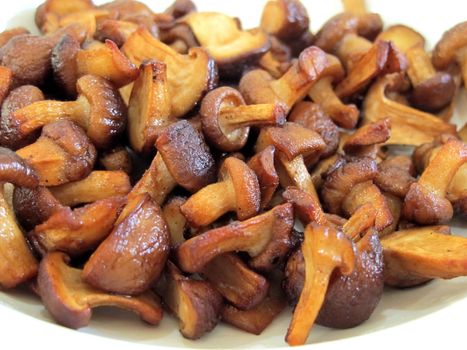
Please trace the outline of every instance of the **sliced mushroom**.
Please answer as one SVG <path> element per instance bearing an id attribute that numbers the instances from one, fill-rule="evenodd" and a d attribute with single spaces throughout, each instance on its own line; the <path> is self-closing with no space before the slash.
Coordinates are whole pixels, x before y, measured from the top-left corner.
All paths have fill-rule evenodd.
<path id="1" fill-rule="evenodd" d="M 253 308 L 263 301 L 266 297 L 269 288 L 269 284 L 266 278 L 250 269 L 237 255 L 231 253 L 218 256 L 205 265 L 201 273 L 224 298 L 237 308 L 243 310 L 248 310 Z"/>
<path id="2" fill-rule="evenodd" d="M 437 224 L 451 219 L 453 215 L 453 208 L 446 195 L 449 184 L 458 170 L 467 160 L 467 145 L 461 141 L 455 139 L 451 139 L 445 143 L 431 160 L 416 183 L 411 185 L 405 198 L 403 212 L 404 217 L 412 221 L 422 224 Z"/>
<path id="3" fill-rule="evenodd" d="M 144 292 L 160 277 L 169 254 L 170 246 L 170 236 L 160 208 L 147 193 L 130 199 L 118 218 L 113 230 L 94 252 L 85 265 L 82 274 L 83 279 L 88 283 L 100 289 L 113 292 L 127 294 L 138 294 Z"/>
<path id="4" fill-rule="evenodd" d="M 96 248 L 109 234 L 118 216 L 126 201 L 124 197 L 115 197 L 98 200 L 93 203 L 71 210 L 68 206 L 54 212 L 47 220 L 37 226 L 29 233 L 28 237 L 36 249 L 43 255 L 53 251 L 62 251 L 73 257 L 79 256 Z"/>
<path id="5" fill-rule="evenodd" d="M 222 165 L 219 172 L 219 182 L 207 186 L 201 189 L 189 198 L 185 204 L 181 207 L 182 212 L 192 226 L 200 227 L 208 225 L 224 214 L 231 211 L 235 211 L 239 220 L 245 220 L 255 215 L 259 210 L 261 195 L 257 177 L 253 171 L 242 161 L 234 157 L 229 157 L 223 161 Z"/>
<path id="6" fill-rule="evenodd" d="M 42 130 L 41 136 L 36 142 L 20 149 L 15 152 L 36 170 L 40 178 L 40 185 L 51 186 L 60 185 L 65 183 L 82 179 L 90 173 L 93 167 L 96 157 L 96 151 L 93 145 L 82 129 L 70 121 L 63 120 L 46 125 Z"/>
<path id="7" fill-rule="evenodd" d="M 391 100 L 386 96 L 386 92 L 399 90 L 403 84 L 402 76 L 398 74 L 390 74 L 380 78 L 372 85 L 367 94 L 364 101 L 363 113 L 364 117 L 363 119 L 364 123 L 374 122 L 383 119 L 388 118 L 391 123 L 391 138 L 385 143 L 390 144 L 417 145 L 432 141 L 434 137 L 445 133 L 450 134 L 455 134 L 455 126 L 444 122 L 440 119 L 433 115 L 426 113 Z"/>
<path id="8" fill-rule="evenodd" d="M 98 163 L 106 170 L 109 171 L 122 171 L 128 174 L 131 174 L 133 169 L 133 162 L 131 156 L 126 148 L 121 146 L 118 146 L 114 148 L 104 152 L 99 155 Z"/>
<path id="9" fill-rule="evenodd" d="M 234 77 L 240 74 L 246 64 L 255 63 L 270 47 L 268 36 L 261 29 L 242 30 L 237 19 L 228 16 L 220 13 L 210 12 L 191 12 L 179 20 L 188 25 L 199 43 L 209 54 L 215 61 L 219 68 L 221 76 Z M 212 35 L 215 31 L 218 35 Z"/>
<path id="10" fill-rule="evenodd" d="M 407 73 L 411 81 L 413 88 L 410 98 L 410 102 L 418 108 L 428 111 L 436 111 L 446 106 L 451 101 L 454 96 L 456 88 L 453 78 L 450 74 L 443 72 L 437 72 L 433 66 L 430 57 L 424 48 L 425 44 L 425 40 L 422 35 L 411 28 L 403 25 L 396 25 L 388 28 L 377 36 L 379 40 L 384 40 L 393 42 L 400 51 L 407 57 L 408 63 Z"/>
<path id="11" fill-rule="evenodd" d="M 397 231 L 384 237 L 381 242 L 384 249 L 384 254 L 385 268 L 384 272 L 386 284 L 394 286 L 405 287 L 417 285 L 433 278 L 438 278 L 449 279 L 467 275 L 467 258 L 465 252 L 467 248 L 467 240 L 465 237 L 449 235 L 449 227 L 445 226 L 428 226 L 426 227 L 419 227 L 406 230 Z"/>
<path id="12" fill-rule="evenodd" d="M 291 41 L 300 37 L 307 31 L 308 31 L 310 23 L 308 13 L 304 5 L 298 0 L 273 0 L 266 3 L 263 9 L 261 20 L 261 28 L 267 33 L 285 41 Z"/>
<path id="13" fill-rule="evenodd" d="M 191 48 L 186 56 L 178 53 L 152 36 L 146 29 L 140 28 L 129 37 L 123 46 L 122 49 L 125 54 L 134 64 L 138 66 L 146 59 L 153 59 L 165 63 L 167 67 L 167 72 L 168 90 L 171 97 L 171 109 L 173 117 L 179 117 L 184 115 L 194 107 L 206 92 L 214 88 L 217 82 L 217 73 L 215 64 L 203 48 Z"/>
<path id="14" fill-rule="evenodd" d="M 257 269 L 269 271 L 273 268 L 273 264 L 279 262 L 288 253 L 292 246 L 291 237 L 291 232 L 293 225 L 293 210 L 291 204 L 285 204 L 276 207 L 265 213 L 241 222 L 234 222 L 228 225 L 213 229 L 192 238 L 180 245 L 177 251 L 178 262 L 183 270 L 189 272 L 200 272 L 205 265 L 217 256 L 230 252 L 245 251 L 252 257 L 251 266 Z"/>
<path id="15" fill-rule="evenodd" d="M 268 72 L 259 69 L 253 70 L 245 74 L 241 79 L 239 85 L 239 89 L 247 104 L 276 103 L 281 103 L 287 114 L 296 102 L 300 101 L 307 93 L 316 81 L 320 79 L 326 71 L 329 63 L 326 55 L 323 51 L 316 47 L 309 47 L 302 52 L 298 58 L 280 79 L 274 80 Z"/>
<path id="16" fill-rule="evenodd" d="M 106 39 L 104 44 L 94 44 L 85 49 L 81 49 L 79 41 L 68 35 L 64 35 L 53 49 L 51 60 L 54 77 L 59 86 L 65 89 L 68 95 L 72 97 L 76 97 L 77 88 L 76 83 L 79 78 L 88 74 L 98 76 L 104 78 L 112 83 L 117 88 L 127 85 L 136 79 L 138 75 L 138 69 L 119 49 L 113 41 Z"/>
<path id="17" fill-rule="evenodd" d="M 209 142 L 222 151 L 232 152 L 240 149 L 246 144 L 251 126 L 258 126 L 283 125 L 285 122 L 285 114 L 280 104 L 266 104 L 246 105 L 242 95 L 235 89 L 228 87 L 220 87 L 208 93 L 204 98 L 202 102 L 200 112 L 203 131 Z"/>
<path id="18" fill-rule="evenodd" d="M 84 179 L 49 188 L 54 197 L 58 199 L 63 206 L 75 206 L 80 204 L 89 203 L 116 196 L 125 196 L 130 192 L 131 188 L 130 180 L 127 174 L 122 171 L 93 171 L 86 177 Z"/>
<path id="19" fill-rule="evenodd" d="M 114 306 L 137 313 L 144 321 L 152 325 L 156 325 L 162 320 L 162 308 L 156 296 L 150 292 L 137 296 L 116 295 L 103 292 L 90 286 L 83 281 L 81 277 L 81 270 L 68 266 L 69 258 L 64 253 L 58 252 L 48 254 L 42 261 L 39 268 L 38 283 L 38 288 L 40 296 L 46 308 L 57 322 L 67 327 L 77 329 L 88 325 L 92 316 L 92 308 L 100 306 Z"/>
<path id="20" fill-rule="evenodd" d="M 78 80 L 77 87 L 79 98 L 75 101 L 68 102 L 49 100 L 39 101 L 15 111 L 12 115 L 12 119 L 18 124 L 18 128 L 21 135 L 27 135 L 33 132 L 39 128 L 51 122 L 63 119 L 72 120 L 85 129 L 89 137 L 98 148 L 103 149 L 107 148 L 118 139 L 125 128 L 126 124 L 126 108 L 118 92 L 111 83 L 100 77 L 89 75 L 85 75 Z"/>
<path id="21" fill-rule="evenodd" d="M 181 334 L 186 338 L 191 339 L 197 339 L 213 329 L 218 323 L 222 306 L 222 296 L 216 292 L 208 282 L 193 279 L 184 276 L 172 262 L 168 261 L 164 274 L 165 280 L 165 286 L 161 287 L 162 298 L 164 302 L 170 310 L 178 319 Z"/>

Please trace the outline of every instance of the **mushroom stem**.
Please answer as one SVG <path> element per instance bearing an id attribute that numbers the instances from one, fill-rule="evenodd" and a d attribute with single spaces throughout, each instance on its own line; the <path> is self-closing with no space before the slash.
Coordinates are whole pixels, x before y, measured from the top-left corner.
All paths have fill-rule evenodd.
<path id="1" fill-rule="evenodd" d="M 236 196 L 232 181 L 223 181 L 206 186 L 191 196 L 181 208 L 183 213 L 193 225 L 200 227 L 205 226 L 214 221 L 225 213 L 231 211 L 235 211 L 236 207 Z M 196 223 L 192 222 L 191 218 L 196 218 Z"/>
<path id="2" fill-rule="evenodd" d="M 227 106 L 222 108 L 220 112 L 220 123 L 222 128 L 233 130 L 244 127 L 277 125 L 280 121 L 284 121 L 282 109 L 278 104 L 258 104 L 254 105 Z"/>
<path id="3" fill-rule="evenodd" d="M 322 107 L 326 114 L 330 116 L 335 123 L 344 128 L 353 128 L 356 124 L 359 116 L 359 112 L 355 105 L 344 105 L 334 91 L 332 83 L 333 79 L 332 77 L 325 77 L 317 81 L 309 91 L 308 96 Z"/>
<path id="4" fill-rule="evenodd" d="M 436 75 L 436 71 L 433 66 L 430 58 L 424 48 L 420 43 L 419 45 L 415 45 L 405 52 L 405 54 L 408 60 L 408 68 L 407 73 L 410 79 L 414 86 L 418 85 Z"/>
<path id="5" fill-rule="evenodd" d="M 358 60 L 360 58 L 370 50 L 373 44 L 368 40 L 356 34 L 351 33 L 345 35 L 341 40 L 338 45 L 336 52 L 336 54 L 349 72 L 353 67 Z"/>
<path id="6" fill-rule="evenodd" d="M 342 4 L 345 12 L 348 12 L 353 14 L 359 16 L 363 15 L 367 13 L 366 5 L 365 4 L 365 0 L 342 0 Z"/>

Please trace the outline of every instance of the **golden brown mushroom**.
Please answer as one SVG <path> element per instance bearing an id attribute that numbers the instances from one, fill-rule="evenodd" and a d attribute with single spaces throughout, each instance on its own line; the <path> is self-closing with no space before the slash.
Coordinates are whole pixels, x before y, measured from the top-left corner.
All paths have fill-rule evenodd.
<path id="1" fill-rule="evenodd" d="M 170 246 L 170 236 L 160 208 L 151 198 L 148 194 L 141 194 L 130 199 L 118 218 L 112 231 L 93 253 L 85 265 L 82 274 L 83 279 L 88 283 L 103 290 L 126 294 L 138 294 L 144 292 L 160 277 L 169 254 Z"/>
<path id="2" fill-rule="evenodd" d="M 105 170 L 110 171 L 122 171 L 128 174 L 131 174 L 133 169 L 133 163 L 132 158 L 126 147 L 118 146 L 114 148 L 104 152 L 100 153 L 99 157 L 98 162 Z"/>
<path id="3" fill-rule="evenodd" d="M 165 279 L 165 285 L 160 287 L 160 293 L 164 302 L 170 310 L 178 318 L 181 335 L 189 339 L 197 339 L 213 329 L 218 323 L 222 306 L 222 298 L 210 284 L 205 281 L 192 279 L 184 276 L 178 268 L 170 261 L 168 260 L 164 275 Z"/>
<path id="4" fill-rule="evenodd" d="M 59 18 L 61 17 L 78 12 L 89 10 L 95 8 L 91 0 L 79 0 L 71 2 L 65 2 L 58 0 L 47 0 L 36 9 L 35 18 L 36 26 L 44 32 L 48 32 L 52 29 L 51 26 L 54 25 L 58 25 Z"/>
<path id="5" fill-rule="evenodd" d="M 65 119 L 74 121 L 84 129 L 97 148 L 104 149 L 109 147 L 118 139 L 125 128 L 126 124 L 126 108 L 118 92 L 112 84 L 103 78 L 91 75 L 85 75 L 78 80 L 77 84 L 77 88 L 79 96 L 76 101 L 63 101 L 47 100 L 36 102 L 13 112 L 12 119 L 18 124 L 18 128 L 21 135 L 28 135 L 43 126 L 54 121 Z"/>
<path id="6" fill-rule="evenodd" d="M 100 306 L 114 306 L 137 313 L 144 321 L 152 325 L 156 325 L 162 320 L 162 308 L 157 297 L 153 293 L 149 292 L 138 296 L 119 295 L 107 293 L 94 288 L 83 281 L 81 277 L 81 270 L 68 266 L 69 258 L 66 254 L 59 252 L 49 253 L 42 261 L 39 268 L 38 283 L 38 288 L 40 296 L 46 308 L 57 322 L 67 327 L 77 329 L 88 325 L 92 316 L 92 308 Z"/>
<path id="7" fill-rule="evenodd" d="M 30 34 L 29 30 L 23 27 L 15 27 L 13 28 L 7 29 L 1 32 L 0 35 L 0 47 L 4 46 L 10 39 L 16 36 L 26 34 Z"/>
<path id="8" fill-rule="evenodd" d="M 12 84 L 13 79 L 13 75 L 12 71 L 8 68 L 6 67 L 0 66 L 0 103 L 3 103 L 5 99 L 10 91 Z"/>
<path id="9" fill-rule="evenodd" d="M 239 220 L 245 220 L 255 215 L 259 210 L 261 198 L 260 190 L 257 177 L 253 171 L 242 161 L 234 157 L 229 157 L 223 161 L 222 165 L 219 172 L 219 181 L 215 183 L 202 188 L 188 199 L 186 203 L 181 207 L 182 212 L 192 226 L 200 227 L 208 225 L 224 214 L 231 211 L 236 211 Z"/>
<path id="10" fill-rule="evenodd" d="M 409 190 L 411 184 L 416 181 L 415 176 L 415 171 L 414 166 L 410 157 L 402 155 L 397 155 L 388 157 L 378 164 L 378 172 L 374 180 L 375 184 L 382 190 L 390 193 L 401 198 L 404 198 Z"/>
<path id="11" fill-rule="evenodd" d="M 203 48 L 191 48 L 186 56 L 178 53 L 152 36 L 146 29 L 140 28 L 129 37 L 121 49 L 125 54 L 135 65 L 139 66 L 145 59 L 153 59 L 165 63 L 167 67 L 167 72 L 168 90 L 171 97 L 171 109 L 173 117 L 179 117 L 184 115 L 194 107 L 206 92 L 214 88 L 217 82 L 217 72 L 214 62 Z"/>
<path id="12" fill-rule="evenodd" d="M 281 105 L 276 103 L 274 104 L 264 104 L 246 105 L 242 95 L 235 89 L 228 87 L 220 87 L 210 92 L 203 98 L 200 110 L 201 120 L 203 132 L 209 142 L 222 151 L 230 152 L 239 150 L 246 144 L 251 126 L 255 126 L 260 127 L 274 125 L 284 125 L 286 117 Z"/>
<path id="13" fill-rule="evenodd" d="M 309 29 L 309 17 L 305 6 L 298 0 L 273 0 L 266 3 L 263 9 L 261 20 L 261 28 L 267 33 L 285 41 L 296 39 L 303 35 L 303 33 Z"/>
<path id="14" fill-rule="evenodd" d="M 343 149 L 347 156 L 356 157 L 368 157 L 376 159 L 379 150 L 379 146 L 387 141 L 391 135 L 391 123 L 389 119 L 383 119 L 362 126 L 356 130 L 343 141 Z"/>
<path id="15" fill-rule="evenodd" d="M 63 120 L 46 125 L 42 130 L 41 136 L 36 142 L 20 149 L 15 152 L 36 170 L 40 178 L 40 185 L 51 186 L 60 185 L 68 182 L 80 180 L 88 175 L 91 171 L 95 162 L 96 156 L 96 151 L 93 145 L 82 129 L 71 121 Z"/>
<path id="16" fill-rule="evenodd" d="M 169 230 L 171 238 L 171 248 L 176 249 L 179 245 L 185 241 L 184 235 L 188 228 L 188 224 L 186 219 L 181 212 L 180 207 L 186 202 L 186 198 L 176 196 L 169 199 L 166 204 L 162 208 L 162 213 Z"/>

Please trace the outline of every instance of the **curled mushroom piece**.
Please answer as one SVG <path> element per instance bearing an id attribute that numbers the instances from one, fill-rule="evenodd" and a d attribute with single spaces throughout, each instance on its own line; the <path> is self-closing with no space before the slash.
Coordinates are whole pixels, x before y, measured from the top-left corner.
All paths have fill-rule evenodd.
<path id="1" fill-rule="evenodd" d="M 133 86 L 129 102 L 128 111 L 128 127 L 129 139 L 132 149 L 138 152 L 142 152 L 147 153 L 152 150 L 155 142 L 162 129 L 176 121 L 171 115 L 171 107 L 170 96 L 168 91 L 167 74 L 167 68 L 165 64 L 154 61 L 143 62 L 140 68 L 140 74 Z"/>
<path id="2" fill-rule="evenodd" d="M 202 188 L 188 199 L 186 203 L 180 207 L 183 213 L 192 226 L 200 227 L 208 225 L 224 214 L 231 211 L 235 211 L 239 220 L 245 220 L 255 215 L 259 209 L 261 197 L 258 180 L 254 172 L 242 161 L 234 157 L 229 157 L 224 160 L 219 172 L 219 181 L 215 183 Z"/>
<path id="3" fill-rule="evenodd" d="M 220 318 L 220 314 L 222 307 L 222 297 L 208 282 L 200 280 L 195 280 L 184 276 L 178 268 L 170 261 L 168 260 L 164 275 L 165 279 L 161 284 L 166 284 L 158 287 L 163 300 L 170 310 L 178 319 L 181 334 L 188 339 L 197 339 L 213 329 L 217 324 Z"/>
<path id="4" fill-rule="evenodd" d="M 91 171 L 96 159 L 96 151 L 93 145 L 82 129 L 70 121 L 62 120 L 46 125 L 42 130 L 41 136 L 36 142 L 20 149 L 15 152 L 36 170 L 40 178 L 40 185 L 51 186 L 60 185 L 69 182 L 79 180 L 87 176 Z"/>
<path id="5" fill-rule="evenodd" d="M 108 39 L 102 44 L 97 44 L 91 45 L 87 48 L 81 49 L 79 42 L 70 35 L 66 35 L 61 38 L 52 51 L 51 61 L 55 80 L 60 87 L 65 89 L 67 96 L 76 97 L 77 88 L 76 83 L 79 78 L 87 74 L 98 76 L 109 80 L 117 89 L 130 83 L 136 79 L 138 75 L 137 67 L 122 53 L 114 42 Z"/>
<path id="6" fill-rule="evenodd" d="M 456 25 L 444 33 L 442 37 L 433 50 L 432 59 L 433 65 L 438 69 L 446 69 L 450 64 L 456 63 L 461 67 L 464 84 L 466 86 L 467 78 L 467 49 L 466 51 L 467 43 L 466 39 L 467 27 L 467 22 L 463 22 Z"/>
<path id="7" fill-rule="evenodd" d="M 285 114 L 280 104 L 268 104 L 246 105 L 242 95 L 235 89 L 228 87 L 220 87 L 208 93 L 204 98 L 202 102 L 200 112 L 203 131 L 209 142 L 222 151 L 235 151 L 240 149 L 246 144 L 251 126 L 255 126 L 260 127 L 274 125 L 283 125 L 285 122 Z"/>
<path id="8" fill-rule="evenodd" d="M 467 160 L 467 145 L 461 141 L 455 139 L 451 139 L 444 144 L 430 161 L 428 165 L 417 182 L 411 185 L 404 201 L 403 214 L 405 218 L 421 224 L 437 224 L 451 219 L 453 215 L 453 208 L 446 195 L 449 184 L 458 170 Z"/>
<path id="9" fill-rule="evenodd" d="M 335 270 L 339 271 L 342 275 L 350 275 L 354 270 L 356 263 L 356 254 L 351 241 L 343 234 L 327 227 L 311 224 L 306 227 L 304 235 L 304 241 L 301 246 L 304 260 L 305 279 L 302 291 L 287 332 L 286 340 L 289 345 L 300 345 L 304 344 L 324 302 L 331 276 Z"/>
<path id="10" fill-rule="evenodd" d="M 391 132 L 391 124 L 389 119 L 383 119 L 363 126 L 359 128 L 352 134 L 346 138 L 343 145 L 343 149 L 348 156 L 357 157 L 365 157 L 376 158 L 379 149 L 378 146 L 386 142 L 390 138 Z"/>
<path id="11" fill-rule="evenodd" d="M 151 291 L 138 296 L 117 295 L 103 292 L 90 286 L 83 281 L 81 277 L 81 270 L 68 266 L 69 259 L 66 254 L 59 252 L 53 252 L 44 257 L 40 264 L 38 278 L 38 288 L 40 296 L 46 308 L 57 322 L 67 327 L 77 329 L 88 325 L 92 316 L 92 308 L 103 306 L 114 306 L 134 312 L 140 316 L 142 320 L 152 325 L 157 325 L 162 319 L 162 308 L 157 297 Z"/>
<path id="12" fill-rule="evenodd" d="M 178 53 L 171 48 L 155 38 L 145 28 L 140 28 L 131 35 L 123 45 L 122 50 L 125 54 L 134 64 L 138 66 L 146 59 L 153 59 L 166 64 L 167 68 L 167 72 L 168 90 L 171 97 L 171 109 L 173 117 L 179 117 L 184 115 L 194 107 L 205 93 L 215 87 L 217 80 L 217 72 L 214 62 L 203 48 L 191 48 L 186 56 Z"/>
<path id="13" fill-rule="evenodd" d="M 444 122 L 439 118 L 431 114 L 420 111 L 389 99 L 385 94 L 390 91 L 397 91 L 401 89 L 404 83 L 403 78 L 400 74 L 389 74 L 378 79 L 370 88 L 364 100 L 363 115 L 363 123 L 375 122 L 382 119 L 389 118 L 391 125 L 391 138 L 385 143 L 389 144 L 418 145 L 423 143 L 430 142 L 437 136 L 444 134 L 455 134 L 456 130 L 455 126 Z"/>
<path id="14" fill-rule="evenodd" d="M 287 122 L 282 128 L 278 127 L 272 127 L 262 128 L 256 142 L 256 151 L 259 152 L 272 144 L 276 150 L 276 166 L 281 184 L 284 187 L 291 185 L 295 186 L 311 194 L 317 198 L 317 195 L 310 175 L 305 164 L 314 164 L 319 158 L 321 153 L 325 147 L 325 143 L 318 133 L 291 122 Z"/>
<path id="15" fill-rule="evenodd" d="M 63 206 L 75 206 L 80 204 L 89 203 L 116 196 L 125 196 L 130 192 L 131 188 L 130 180 L 127 174 L 122 171 L 93 171 L 86 177 L 84 179 L 49 188 L 54 197 L 58 199 Z"/>
<path id="16" fill-rule="evenodd" d="M 313 85 L 308 93 L 308 95 L 314 102 L 320 104 L 325 113 L 331 117 L 334 122 L 341 127 L 351 129 L 357 124 L 359 116 L 359 111 L 354 104 L 346 105 L 341 101 L 334 91 L 333 84 L 339 83 L 345 76 L 344 68 L 338 59 L 334 56 L 328 54 L 329 65 L 326 76 L 325 76 L 320 79 Z"/>
<path id="17" fill-rule="evenodd" d="M 384 249 L 384 254 L 385 268 L 384 272 L 386 284 L 394 286 L 407 287 L 420 284 L 430 279 L 437 278 L 449 279 L 467 275 L 467 258 L 465 253 L 467 248 L 467 238 L 460 236 L 449 235 L 449 227 L 445 226 L 427 226 L 398 231 L 383 237 L 381 242 Z"/>
<path id="18" fill-rule="evenodd" d="M 13 211 L 5 195 L 4 182 L 10 182 L 18 186 L 35 187 L 38 185 L 38 178 L 33 169 L 31 168 L 20 158 L 12 151 L 0 146 L 0 219 L 2 223 L 2 233 L 0 236 L 0 288 L 12 288 L 23 282 L 28 280 L 37 274 L 38 264 L 31 251 L 17 222 Z"/>
<path id="19" fill-rule="evenodd" d="M 234 222 L 228 225 L 213 229 L 192 238 L 180 245 L 177 251 L 178 262 L 183 270 L 189 272 L 200 272 L 205 265 L 217 256 L 228 252 L 245 251 L 254 259 L 250 262 L 254 268 L 262 270 L 271 270 L 274 262 L 279 262 L 288 252 L 292 246 L 291 237 L 291 232 L 293 225 L 293 210 L 291 204 L 285 204 L 276 207 L 265 213 L 241 222 Z"/>
<path id="20" fill-rule="evenodd" d="M 170 236 L 160 208 L 147 193 L 133 197 L 129 200 L 116 222 L 112 231 L 93 253 L 85 265 L 82 274 L 83 279 L 90 284 L 102 290 L 125 294 L 140 294 L 149 288 L 151 284 L 159 278 L 168 257 L 170 246 Z M 134 252 L 139 252 L 136 256 Z"/>
<path id="21" fill-rule="evenodd" d="M 238 20 L 220 13 L 208 12 L 192 12 L 179 20 L 188 25 L 199 43 L 209 54 L 215 61 L 219 68 L 221 76 L 234 77 L 241 73 L 245 65 L 254 63 L 271 47 L 266 33 L 259 29 L 241 30 Z M 211 35 L 214 31 L 219 35 Z"/>
<path id="22" fill-rule="evenodd" d="M 125 129 L 127 110 L 118 92 L 112 84 L 103 78 L 91 75 L 85 75 L 78 80 L 77 84 L 77 88 L 79 96 L 76 101 L 61 101 L 47 100 L 36 102 L 13 112 L 12 118 L 18 125 L 20 135 L 28 135 L 43 126 L 54 121 L 65 119 L 74 121 L 84 129 L 89 137 L 96 146 L 101 149 L 105 149 L 112 145 Z"/>
<path id="23" fill-rule="evenodd" d="M 274 80 L 270 74 L 263 70 L 259 69 L 253 70 L 245 74 L 241 79 L 239 85 L 239 89 L 246 102 L 250 104 L 275 103 L 281 103 L 287 114 L 290 111 L 294 104 L 303 98 L 308 92 L 313 85 L 325 72 L 329 63 L 326 54 L 320 49 L 314 46 L 306 49 L 302 52 L 298 58 L 281 78 Z"/>
<path id="24" fill-rule="evenodd" d="M 377 36 L 379 40 L 384 40 L 393 42 L 396 46 L 406 57 L 408 61 L 408 66 L 407 73 L 411 81 L 413 88 L 410 98 L 410 102 L 418 108 L 428 111 L 436 111 L 446 106 L 451 101 L 454 96 L 456 88 L 453 78 L 450 74 L 443 72 L 437 72 L 433 66 L 430 57 L 424 48 L 425 44 L 425 40 L 422 35 L 411 28 L 403 25 L 396 25 L 388 28 Z"/>
<path id="25" fill-rule="evenodd" d="M 378 173 L 374 179 L 375 184 L 382 190 L 390 193 L 401 198 L 404 198 L 409 190 L 411 184 L 415 182 L 415 171 L 414 166 L 410 157 L 402 155 L 388 157 L 378 164 Z"/>

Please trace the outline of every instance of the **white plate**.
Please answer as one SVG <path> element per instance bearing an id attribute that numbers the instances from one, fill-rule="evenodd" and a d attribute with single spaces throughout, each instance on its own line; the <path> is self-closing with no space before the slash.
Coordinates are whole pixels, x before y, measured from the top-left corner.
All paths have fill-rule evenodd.
<path id="1" fill-rule="evenodd" d="M 287 309 L 261 336 L 255 336 L 221 325 L 208 335 L 197 341 L 186 340 L 179 334 L 176 322 L 170 317 L 166 316 L 159 327 L 151 327 L 144 324 L 135 316 L 119 310 L 104 308 L 95 311 L 90 327 L 75 331 L 55 325 L 39 301 L 24 291 L 0 292 L 0 349 L 35 347 L 77 349 L 90 348 L 135 349 L 162 348 L 285 348 L 284 337 L 291 311 Z M 467 321 L 467 277 L 449 281 L 435 281 L 424 286 L 408 290 L 387 290 L 380 304 L 370 319 L 361 326 L 348 330 L 334 330 L 315 326 L 309 339 L 312 349 L 327 349 L 383 347 L 401 345 L 433 348 L 453 344 L 455 348 L 465 348 L 465 325 Z M 371 10 L 381 13 L 386 24 L 404 23 L 414 27 L 426 36 L 429 45 L 435 43 L 446 29 L 459 22 L 467 19 L 467 4 L 461 1 L 449 0 L 439 1 L 376 0 L 368 1 Z M 254 27 L 258 22 L 264 1 L 252 0 L 220 1 L 196 0 L 200 10 L 220 11 L 241 18 L 245 27 Z M 21 25 L 34 29 L 33 19 L 34 9 L 41 1 L 23 0 L 0 2 L 0 23 L 6 27 Z M 313 31 L 317 30 L 329 17 L 341 10 L 340 0 L 302 0 L 309 8 Z M 463 91 L 459 102 L 463 123 L 467 118 L 467 99 Z M 148 3 L 157 11 L 164 9 L 171 1 L 160 0 Z M 458 233 L 467 234 L 467 229 L 457 228 Z"/>

